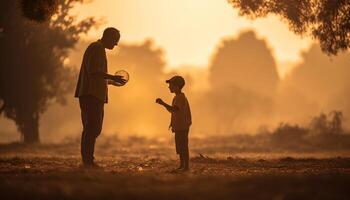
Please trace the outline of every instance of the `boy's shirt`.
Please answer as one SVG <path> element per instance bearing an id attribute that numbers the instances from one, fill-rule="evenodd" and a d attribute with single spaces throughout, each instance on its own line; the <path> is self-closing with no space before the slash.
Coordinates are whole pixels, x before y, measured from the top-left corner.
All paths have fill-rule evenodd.
<path id="1" fill-rule="evenodd" d="M 189 128 L 192 123 L 190 107 L 187 99 L 184 93 L 179 93 L 181 94 L 178 94 L 174 97 L 172 102 L 172 106 L 176 106 L 180 109 L 176 111 L 171 113 L 171 121 L 170 125 L 172 129 L 173 132 L 178 131 L 182 131 L 189 130 Z"/>

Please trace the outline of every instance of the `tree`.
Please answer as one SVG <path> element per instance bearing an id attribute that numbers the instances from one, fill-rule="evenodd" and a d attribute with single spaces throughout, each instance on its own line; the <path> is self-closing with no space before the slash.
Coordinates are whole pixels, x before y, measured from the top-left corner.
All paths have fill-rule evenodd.
<path id="1" fill-rule="evenodd" d="M 39 122 L 40 116 L 45 110 L 50 102 L 57 101 L 64 104 L 64 94 L 72 90 L 74 84 L 72 69 L 64 66 L 64 62 L 68 55 L 68 50 L 73 47 L 78 40 L 81 33 L 86 33 L 95 23 L 95 19 L 91 18 L 78 22 L 74 16 L 69 15 L 69 11 L 79 0 L 61 0 L 56 15 L 53 16 L 52 20 L 38 24 L 25 20 L 21 15 L 20 9 L 15 1 L 9 0 L 5 0 L 0 2 L 0 28 L 1 32 L 0 39 L 0 103 L 0 113 L 9 119 L 14 120 L 20 133 L 25 143 L 34 143 L 39 142 Z"/>
<path id="2" fill-rule="evenodd" d="M 292 31 L 300 35 L 309 35 L 318 40 L 319 40 L 322 51 L 328 54 L 335 55 L 340 51 L 348 50 L 350 46 L 350 0 L 227 0 L 234 7 L 239 9 L 239 14 L 253 18 L 264 17 L 270 14 L 276 15 L 287 21 Z"/>
<path id="3" fill-rule="evenodd" d="M 55 12 L 57 12 L 60 1 L 61 0 L 19 0 L 20 6 L 23 16 L 24 16 L 28 19 L 33 20 L 37 22 L 44 22 L 50 20 L 50 19 Z"/>
<path id="4" fill-rule="evenodd" d="M 339 134 L 343 132 L 342 124 L 343 118 L 343 114 L 342 112 L 337 110 L 332 110 L 334 111 L 329 112 L 328 117 L 326 114 L 322 113 L 318 116 L 314 117 L 311 122 L 310 127 L 312 131 L 318 134 Z"/>
<path id="5" fill-rule="evenodd" d="M 321 51 L 321 49 L 318 45 L 314 44 L 306 51 L 301 54 L 302 62 L 297 65 L 293 69 L 285 78 L 279 87 L 278 100 L 278 109 L 281 114 L 289 119 L 297 119 L 304 122 L 310 116 L 320 112 L 328 112 L 332 110 L 339 110 L 343 112 L 346 117 L 350 114 L 350 104 L 348 100 L 350 95 L 350 83 L 348 75 L 350 72 L 349 64 L 350 54 L 345 52 L 339 54 L 335 57 L 331 59 Z"/>
<path id="6" fill-rule="evenodd" d="M 215 89 L 218 88 L 229 85 L 233 85 L 265 96 L 270 96 L 275 93 L 276 88 L 279 81 L 276 64 L 275 63 L 269 48 L 264 40 L 259 40 L 253 31 L 246 31 L 248 32 L 241 33 L 237 39 L 226 39 L 221 42 L 221 44 L 214 54 L 209 67 L 210 69 L 210 74 L 209 78 L 212 85 Z"/>
<path id="7" fill-rule="evenodd" d="M 339 133 L 343 132 L 342 123 L 343 117 L 343 113 L 341 111 L 337 111 L 335 110 L 331 112 L 330 115 L 331 118 L 330 125 L 331 132 L 334 134 L 339 134 Z"/>
<path id="8" fill-rule="evenodd" d="M 264 123 L 263 121 L 268 119 L 272 112 L 273 98 L 275 94 L 279 80 L 276 66 L 270 50 L 264 40 L 258 39 L 253 31 L 247 31 L 239 35 L 237 39 L 224 39 L 213 54 L 209 67 L 209 73 L 210 90 L 205 93 L 199 103 L 206 110 L 198 109 L 201 113 L 199 118 L 210 118 L 210 123 L 214 125 L 215 132 L 227 133 L 239 129 L 247 130 L 247 124 L 249 124 L 249 131 L 253 130 L 257 121 Z"/>

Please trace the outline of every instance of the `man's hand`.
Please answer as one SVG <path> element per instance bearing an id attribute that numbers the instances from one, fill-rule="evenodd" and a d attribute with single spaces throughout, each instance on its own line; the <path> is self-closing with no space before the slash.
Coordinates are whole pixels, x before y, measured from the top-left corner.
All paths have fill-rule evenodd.
<path id="1" fill-rule="evenodd" d="M 157 98 L 156 101 L 156 103 L 163 105 L 164 105 L 164 101 L 160 98 Z"/>
<path id="2" fill-rule="evenodd" d="M 124 85 L 126 82 L 125 78 L 124 80 L 123 77 L 118 75 L 114 75 L 112 78 L 112 80 L 116 82 L 122 84 L 120 85 Z"/>

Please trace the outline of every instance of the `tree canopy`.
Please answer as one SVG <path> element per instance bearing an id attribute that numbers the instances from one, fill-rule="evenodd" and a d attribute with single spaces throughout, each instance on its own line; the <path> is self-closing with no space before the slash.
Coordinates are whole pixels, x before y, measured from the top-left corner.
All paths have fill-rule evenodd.
<path id="1" fill-rule="evenodd" d="M 14 120 L 19 130 L 22 134 L 24 142 L 39 142 L 39 137 L 38 128 L 39 124 L 40 114 L 44 112 L 49 102 L 55 100 L 63 103 L 65 94 L 72 89 L 75 81 L 72 77 L 72 68 L 64 67 L 64 62 L 68 55 L 68 50 L 73 47 L 78 40 L 81 33 L 86 33 L 96 21 L 92 18 L 88 18 L 78 23 L 75 17 L 68 14 L 69 10 L 80 0 L 61 0 L 55 16 L 51 20 L 39 24 L 29 21 L 22 17 L 21 11 L 16 1 L 8 0 L 3 0 L 0 4 L 0 28 L 1 32 L 0 39 L 0 114 L 4 114 L 9 119 Z"/>
<path id="2" fill-rule="evenodd" d="M 49 20 L 55 12 L 57 12 L 61 0 L 18 0 L 22 13 L 22 15 L 28 19 L 38 22 L 44 22 Z"/>
<path id="3" fill-rule="evenodd" d="M 322 51 L 330 55 L 335 55 L 340 51 L 348 50 L 350 46 L 350 0 L 227 0 L 235 8 L 239 8 L 239 14 L 245 16 L 252 18 L 265 17 L 270 14 L 280 16 L 283 20 L 287 22 L 291 30 L 297 34 L 302 35 L 307 35 L 311 36 L 319 41 Z"/>

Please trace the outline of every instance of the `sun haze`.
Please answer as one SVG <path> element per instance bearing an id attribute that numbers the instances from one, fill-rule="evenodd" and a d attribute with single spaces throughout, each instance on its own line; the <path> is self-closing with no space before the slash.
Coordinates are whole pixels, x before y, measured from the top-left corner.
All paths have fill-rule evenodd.
<path id="1" fill-rule="evenodd" d="M 93 16 L 104 19 L 105 24 L 98 29 L 92 31 L 88 34 L 87 39 L 94 39 L 99 36 L 104 27 L 109 26 L 115 26 L 122 31 L 122 42 L 134 42 L 141 41 L 147 38 L 153 39 L 155 43 L 165 50 L 165 55 L 168 67 L 171 68 L 188 65 L 201 67 L 208 66 L 213 51 L 217 46 L 222 38 L 231 37 L 236 37 L 243 31 L 250 29 L 254 30 L 260 38 L 265 39 L 271 49 L 278 68 L 279 75 L 283 78 L 286 73 L 291 69 L 294 64 L 300 62 L 300 51 L 309 48 L 312 41 L 307 38 L 301 38 L 288 30 L 288 26 L 282 22 L 277 17 L 271 16 L 265 19 L 249 20 L 243 17 L 239 17 L 236 10 L 229 5 L 226 0 L 215 1 L 211 0 L 180 0 L 174 1 L 152 0 L 130 0 L 126 1 L 118 0 L 111 1 L 107 0 L 98 0 L 80 6 L 74 9 L 73 13 L 79 13 L 79 17 Z"/>

